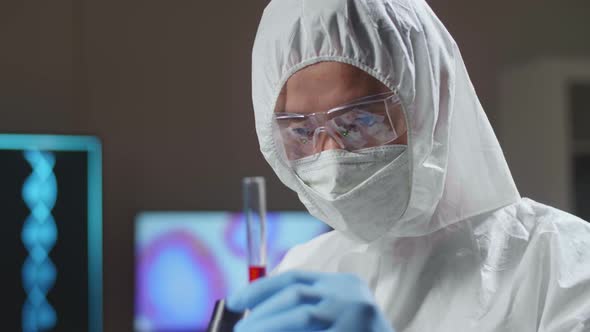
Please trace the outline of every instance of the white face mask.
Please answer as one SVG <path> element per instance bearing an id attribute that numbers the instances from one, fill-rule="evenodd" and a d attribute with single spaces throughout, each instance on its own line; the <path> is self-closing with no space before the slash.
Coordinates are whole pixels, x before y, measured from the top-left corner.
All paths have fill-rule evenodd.
<path id="1" fill-rule="evenodd" d="M 326 199 L 335 199 L 342 195 L 347 193 L 398 157 L 406 150 L 406 146 L 394 145 L 388 145 L 375 148 L 366 149 L 360 153 L 337 149 L 321 152 L 319 156 L 312 156 L 298 160 L 292 163 L 294 170 L 298 177 L 308 186 Z"/>
<path id="2" fill-rule="evenodd" d="M 330 215 L 330 220 L 323 220 L 334 228 L 346 231 L 356 237 L 366 241 L 375 239 L 389 230 L 405 211 L 409 199 L 410 185 L 407 147 L 399 145 L 387 145 L 374 148 L 370 148 L 358 153 L 341 150 L 331 150 L 323 152 L 318 157 L 310 157 L 298 160 L 293 163 L 293 168 L 304 190 L 298 194 L 311 213 L 321 220 Z"/>

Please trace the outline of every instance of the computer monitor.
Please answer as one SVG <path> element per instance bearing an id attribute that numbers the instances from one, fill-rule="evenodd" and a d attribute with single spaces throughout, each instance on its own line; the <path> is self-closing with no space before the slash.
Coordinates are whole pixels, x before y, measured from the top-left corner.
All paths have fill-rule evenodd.
<path id="1" fill-rule="evenodd" d="M 0 134 L 0 201 L 2 228 L 0 232 L 0 249 L 2 260 L 0 290 L 3 306 L 1 327 L 3 331 L 83 331 L 102 332 L 102 273 L 101 236 L 102 232 L 101 211 L 101 148 L 98 139 L 91 137 L 43 135 L 18 135 Z"/>
<path id="2" fill-rule="evenodd" d="M 146 212 L 138 215 L 136 219 L 135 250 L 136 263 L 135 308 L 135 332 L 160 331 L 191 332 L 206 331 L 215 300 L 222 298 L 246 285 L 248 281 L 246 230 L 244 218 L 241 213 L 223 212 Z M 275 268 L 285 254 L 291 247 L 309 240 L 329 230 L 326 225 L 304 212 L 269 212 L 267 216 L 267 236 L 268 270 Z"/>

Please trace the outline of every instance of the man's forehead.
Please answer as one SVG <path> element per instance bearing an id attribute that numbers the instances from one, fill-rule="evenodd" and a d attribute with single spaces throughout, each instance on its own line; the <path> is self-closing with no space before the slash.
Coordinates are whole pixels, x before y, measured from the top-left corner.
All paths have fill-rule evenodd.
<path id="1" fill-rule="evenodd" d="M 337 62 L 322 62 L 301 69 L 287 80 L 277 104 L 277 111 L 283 111 L 299 113 L 308 113 L 322 111 L 342 105 L 352 100 L 372 94 L 389 91 L 389 89 L 379 81 L 367 73 L 351 65 Z"/>

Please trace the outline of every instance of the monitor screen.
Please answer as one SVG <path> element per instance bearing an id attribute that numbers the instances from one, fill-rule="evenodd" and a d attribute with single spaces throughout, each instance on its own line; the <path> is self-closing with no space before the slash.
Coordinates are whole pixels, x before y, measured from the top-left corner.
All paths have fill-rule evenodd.
<path id="1" fill-rule="evenodd" d="M 213 308 L 214 302 L 241 288 L 248 283 L 246 232 L 245 220 L 241 213 L 223 212 L 148 212 L 139 214 L 136 220 L 135 251 L 136 261 L 135 332 L 158 331 L 205 331 Z M 326 225 L 304 212 L 269 212 L 267 216 L 267 244 L 268 270 L 276 267 L 288 250 L 295 245 L 306 242 L 330 229 Z"/>
<path id="2" fill-rule="evenodd" d="M 2 228 L 0 235 L 0 251 L 3 255 L 0 291 L 4 303 L 1 324 L 4 331 L 102 331 L 101 231 L 101 162 L 100 143 L 94 137 L 84 137 L 41 135 L 14 135 L 0 134 L 0 193 Z"/>

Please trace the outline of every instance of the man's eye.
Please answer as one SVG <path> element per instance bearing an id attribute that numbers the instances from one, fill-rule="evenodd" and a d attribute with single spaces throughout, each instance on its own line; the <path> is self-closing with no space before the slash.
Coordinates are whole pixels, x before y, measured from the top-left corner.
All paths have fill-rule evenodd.
<path id="1" fill-rule="evenodd" d="M 299 127 L 301 128 L 292 128 L 292 131 L 296 134 L 300 136 L 308 136 L 309 134 L 309 130 L 307 128 L 303 128 Z"/>
<path id="2" fill-rule="evenodd" d="M 312 134 L 311 135 L 311 130 L 307 129 L 309 128 L 295 127 L 297 128 L 291 128 L 291 130 L 297 140 L 302 144 L 306 144 L 310 142 Z"/>

